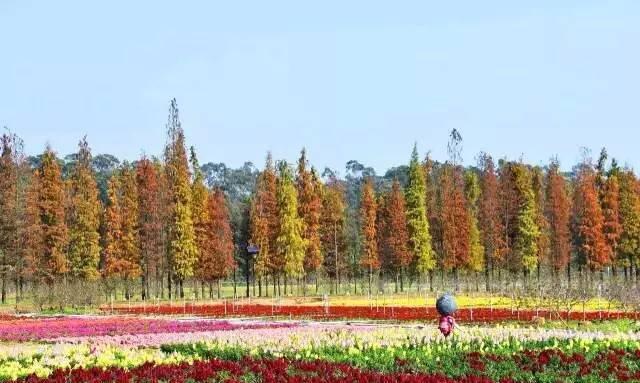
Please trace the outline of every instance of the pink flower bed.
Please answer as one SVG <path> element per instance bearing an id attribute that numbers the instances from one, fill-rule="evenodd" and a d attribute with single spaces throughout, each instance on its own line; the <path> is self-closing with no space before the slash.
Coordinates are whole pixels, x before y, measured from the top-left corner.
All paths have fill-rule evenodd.
<path id="1" fill-rule="evenodd" d="M 241 331 L 209 331 L 193 333 L 161 333 L 130 335 L 100 336 L 88 337 L 68 337 L 56 339 L 57 344 L 87 344 L 98 347 L 107 346 L 146 347 L 157 347 L 168 344 L 191 343 L 214 341 L 230 344 L 240 344 L 250 347 L 268 344 L 290 344 L 292 336 L 302 342 L 311 342 L 322 339 L 324 335 L 334 333 L 338 331 L 347 331 L 354 333 L 374 332 L 377 327 L 371 326 L 326 325 L 318 324 L 309 324 L 291 328 L 291 326 L 273 326 L 245 329 Z"/>
<path id="2" fill-rule="evenodd" d="M 125 335 L 150 334 L 189 333 L 264 328 L 290 327 L 293 325 L 278 323 L 258 323 L 238 324 L 217 320 L 177 320 L 112 317 L 103 318 L 97 317 L 62 317 L 58 318 L 36 318 L 5 321 L 0 321 L 0 341 L 28 341 L 49 340 L 66 337 L 120 336 Z"/>

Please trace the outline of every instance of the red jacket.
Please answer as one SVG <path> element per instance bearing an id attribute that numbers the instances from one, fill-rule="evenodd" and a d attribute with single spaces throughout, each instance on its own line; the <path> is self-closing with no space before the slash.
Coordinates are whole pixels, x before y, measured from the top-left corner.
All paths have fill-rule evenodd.
<path id="1" fill-rule="evenodd" d="M 442 316 L 440 319 L 439 325 L 438 327 L 441 333 L 446 337 L 451 334 L 455 326 L 455 321 L 453 317 L 451 316 Z"/>

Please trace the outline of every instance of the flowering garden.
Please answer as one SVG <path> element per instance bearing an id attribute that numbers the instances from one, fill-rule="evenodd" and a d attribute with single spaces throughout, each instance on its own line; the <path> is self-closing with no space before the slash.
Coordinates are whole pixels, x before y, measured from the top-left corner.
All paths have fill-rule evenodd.
<path id="1" fill-rule="evenodd" d="M 628 328 L 604 330 L 588 326 L 578 329 L 539 327 L 524 319 L 518 322 L 493 320 L 485 322 L 479 308 L 474 319 L 459 315 L 461 325 L 453 337 L 445 340 L 435 327 L 435 316 L 421 308 L 405 308 L 394 312 L 395 318 L 412 320 L 346 322 L 332 319 L 354 313 L 360 318 L 374 308 L 345 307 L 333 317 L 320 321 L 294 318 L 293 306 L 279 308 L 292 315 L 292 320 L 270 320 L 251 318 L 211 318 L 215 313 L 211 305 L 202 307 L 201 317 L 160 309 L 144 315 L 116 315 L 37 317 L 3 316 L 0 320 L 0 380 L 10 382 L 159 382 L 407 382 L 466 382 L 470 383 L 513 382 L 615 382 L 640 381 L 640 333 L 634 320 L 624 320 Z M 267 315 L 252 306 L 247 306 L 245 314 Z M 303 318 L 307 309 L 301 307 L 294 313 Z"/>

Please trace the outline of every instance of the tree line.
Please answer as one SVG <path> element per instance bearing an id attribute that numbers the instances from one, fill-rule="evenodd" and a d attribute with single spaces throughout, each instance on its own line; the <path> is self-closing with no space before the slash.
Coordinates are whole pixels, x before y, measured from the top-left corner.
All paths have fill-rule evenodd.
<path id="1" fill-rule="evenodd" d="M 269 153 L 262 171 L 248 163 L 237 169 L 214 163 L 199 164 L 194 147 L 187 148 L 176 101 L 171 100 L 166 128 L 167 143 L 161 157 L 143 157 L 131 163 L 106 154 L 93 157 L 85 136 L 80 142 L 76 153 L 60 159 L 49 146 L 40 156 L 25 156 L 21 140 L 13 133 L 3 133 L 0 144 L 0 296 L 4 303 L 10 290 L 20 299 L 28 288 L 36 294 L 53 294 L 57 286 L 102 286 L 109 295 L 119 291 L 124 298 L 184 297 L 186 284 L 198 296 L 221 294 L 220 280 L 233 280 L 234 295 L 240 295 L 236 282 L 246 282 L 246 295 L 306 294 L 321 287 L 333 293 L 381 291 L 391 284 L 397 292 L 409 287 L 434 289 L 434 285 L 489 291 L 545 278 L 555 284 L 622 279 L 633 282 L 639 276 L 638 259 L 640 252 L 640 184 L 632 169 L 620 167 L 615 159 L 609 161 L 605 148 L 595 163 L 587 152 L 571 172 L 563 173 L 556 158 L 543 167 L 479 154 L 473 166 L 462 166 L 462 137 L 456 129 L 451 132 L 446 161 L 438 162 L 427 155 L 421 159 L 415 145 L 407 164 L 390 169 L 382 176 L 357 161 L 347 162 L 345 176 L 329 168 L 320 172 L 311 166 L 304 148 L 296 165 L 274 160 Z"/>

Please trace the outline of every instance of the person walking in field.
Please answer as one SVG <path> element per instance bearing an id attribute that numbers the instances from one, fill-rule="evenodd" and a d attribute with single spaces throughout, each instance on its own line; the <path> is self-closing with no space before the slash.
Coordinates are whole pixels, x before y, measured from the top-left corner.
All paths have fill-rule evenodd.
<path id="1" fill-rule="evenodd" d="M 436 308 L 441 317 L 440 317 L 438 329 L 442 334 L 446 338 L 453 333 L 454 329 L 456 325 L 453 315 L 457 309 L 457 305 L 452 294 L 446 293 L 437 299 L 436 304 Z"/>

